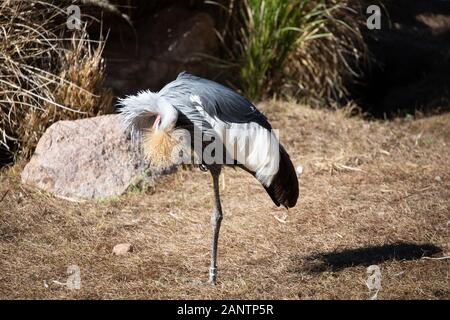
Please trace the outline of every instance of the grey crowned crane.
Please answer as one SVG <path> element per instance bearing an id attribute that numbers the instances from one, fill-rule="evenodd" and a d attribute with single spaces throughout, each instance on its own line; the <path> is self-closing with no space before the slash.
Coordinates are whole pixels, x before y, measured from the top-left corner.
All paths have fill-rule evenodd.
<path id="1" fill-rule="evenodd" d="M 211 262 L 208 282 L 215 285 L 217 277 L 217 251 L 219 232 L 222 219 L 222 210 L 219 191 L 219 177 L 223 165 L 239 167 L 253 175 L 263 186 L 275 204 L 290 208 L 296 205 L 299 194 L 299 188 L 296 172 L 288 154 L 281 144 L 266 117 L 256 109 L 254 105 L 238 93 L 218 83 L 182 72 L 175 81 L 171 81 L 158 92 L 143 91 L 119 100 L 121 119 L 125 127 L 130 129 L 132 136 L 143 138 L 143 147 L 145 155 L 149 157 L 154 165 L 163 167 L 176 163 L 191 161 L 203 170 L 209 170 L 212 176 L 214 193 L 214 207 L 211 218 L 212 230 Z"/>

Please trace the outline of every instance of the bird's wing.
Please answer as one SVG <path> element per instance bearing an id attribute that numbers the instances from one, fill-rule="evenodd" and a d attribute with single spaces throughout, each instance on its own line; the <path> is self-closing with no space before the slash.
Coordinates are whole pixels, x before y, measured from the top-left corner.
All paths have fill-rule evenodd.
<path id="1" fill-rule="evenodd" d="M 181 73 L 176 80 L 189 87 L 190 96 L 189 97 L 191 104 L 200 104 L 202 108 L 210 117 L 218 119 L 226 123 L 256 123 L 270 131 L 272 128 L 266 117 L 262 113 L 258 111 L 254 105 L 245 98 L 236 92 L 228 88 L 213 81 L 201 78 L 185 73 Z"/>
<path id="2" fill-rule="evenodd" d="M 257 110 L 253 104 L 236 92 L 215 82 L 185 73 L 181 73 L 176 80 L 165 86 L 160 92 L 180 113 L 178 120 L 179 125 L 187 127 L 192 126 L 202 127 L 202 132 L 213 137 L 221 133 L 221 129 L 228 124 L 237 124 L 232 127 L 244 130 L 227 130 L 221 134 L 226 134 L 224 141 L 232 145 L 226 145 L 227 150 L 236 150 L 235 159 L 240 167 L 254 175 L 263 185 L 276 205 L 283 205 L 287 207 L 295 206 L 298 196 L 298 183 L 296 173 L 288 154 L 279 143 L 277 137 L 271 132 L 272 128 L 265 116 Z M 234 149 L 234 142 L 243 143 L 239 148 Z M 249 137 L 249 146 L 244 142 Z"/>

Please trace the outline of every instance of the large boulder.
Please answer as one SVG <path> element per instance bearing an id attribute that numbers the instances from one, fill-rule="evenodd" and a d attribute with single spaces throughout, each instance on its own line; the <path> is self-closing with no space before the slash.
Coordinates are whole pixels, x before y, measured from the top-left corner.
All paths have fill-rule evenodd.
<path id="1" fill-rule="evenodd" d="M 40 140 L 33 156 L 22 172 L 22 182 L 35 185 L 58 196 L 73 199 L 101 199 L 119 195 L 125 192 L 130 185 L 144 182 L 148 185 L 152 184 L 159 173 L 151 171 L 150 164 L 144 160 L 139 147 L 130 141 L 129 137 L 121 127 L 118 115 L 106 115 L 97 117 L 72 121 L 59 121 L 48 128 Z"/>

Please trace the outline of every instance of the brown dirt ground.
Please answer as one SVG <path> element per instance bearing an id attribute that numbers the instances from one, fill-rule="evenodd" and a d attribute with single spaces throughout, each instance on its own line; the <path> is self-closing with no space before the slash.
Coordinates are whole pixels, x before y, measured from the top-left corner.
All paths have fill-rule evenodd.
<path id="1" fill-rule="evenodd" d="M 369 291 L 365 284 L 368 266 L 375 263 L 381 268 L 382 284 L 378 297 L 382 299 L 450 299 L 450 260 L 428 260 L 422 256 L 441 257 L 450 255 L 450 114 L 418 119 L 399 119 L 387 122 L 369 122 L 357 117 L 349 118 L 344 111 L 323 111 L 287 103 L 269 102 L 262 106 L 274 126 L 281 129 L 281 140 L 291 154 L 295 165 L 303 165 L 304 171 L 300 177 L 301 198 L 297 206 L 288 212 L 274 206 L 262 187 L 246 172 L 225 169 L 223 195 L 224 218 L 219 247 L 219 284 L 215 287 L 200 285 L 207 277 L 209 259 L 210 217 L 213 196 L 210 175 L 195 169 L 164 177 L 154 190 L 143 192 L 132 192 L 122 197 L 102 202 L 75 203 L 60 199 L 19 183 L 20 165 L 3 172 L 0 187 L 0 298 L 97 299 L 175 299 L 179 298 L 270 299 L 368 299 Z M 74 264 L 81 268 L 81 290 L 70 290 L 51 281 L 65 281 L 67 267 Z M 122 242 L 131 242 L 136 250 L 126 256 L 112 256 L 112 246 Z"/>

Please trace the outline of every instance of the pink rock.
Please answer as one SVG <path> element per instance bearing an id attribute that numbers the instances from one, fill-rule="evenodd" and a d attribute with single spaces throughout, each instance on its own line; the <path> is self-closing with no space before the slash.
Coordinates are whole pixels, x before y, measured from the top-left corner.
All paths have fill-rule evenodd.
<path id="1" fill-rule="evenodd" d="M 118 115 L 106 115 L 97 117 L 72 121 L 60 121 L 49 127 L 40 140 L 33 156 L 24 169 L 21 176 L 23 183 L 35 185 L 58 196 L 73 199 L 101 199 L 119 195 L 125 192 L 128 187 L 140 179 L 149 179 L 148 184 L 153 184 L 156 173 L 150 176 L 144 173 L 149 169 L 149 164 L 145 161 L 138 148 L 132 144 L 120 125 Z"/>
<path id="2" fill-rule="evenodd" d="M 133 252 L 133 248 L 132 244 L 128 243 L 121 243 L 123 244 L 118 244 L 114 246 L 113 250 L 113 254 L 116 255 L 124 255 L 130 252 Z"/>

